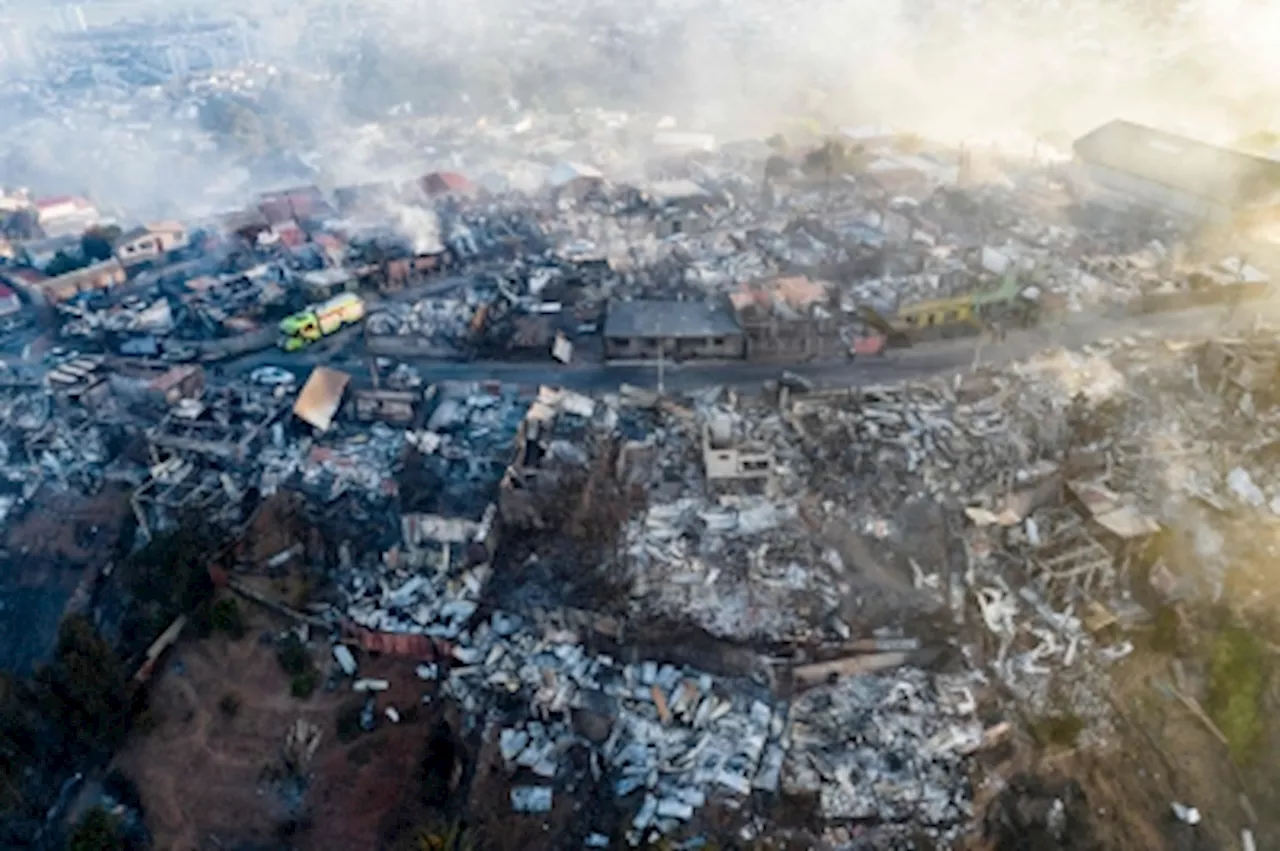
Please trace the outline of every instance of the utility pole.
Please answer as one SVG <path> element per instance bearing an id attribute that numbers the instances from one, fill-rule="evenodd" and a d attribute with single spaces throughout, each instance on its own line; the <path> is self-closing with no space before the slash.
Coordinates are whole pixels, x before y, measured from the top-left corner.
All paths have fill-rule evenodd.
<path id="1" fill-rule="evenodd" d="M 658 394 L 660 397 L 664 395 L 664 378 L 666 338 L 659 338 L 659 347 L 657 371 L 658 385 Z"/>

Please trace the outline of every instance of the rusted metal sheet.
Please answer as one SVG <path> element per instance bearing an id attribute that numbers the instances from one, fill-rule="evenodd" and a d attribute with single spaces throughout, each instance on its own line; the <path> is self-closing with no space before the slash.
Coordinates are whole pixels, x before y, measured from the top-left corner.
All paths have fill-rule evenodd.
<path id="1" fill-rule="evenodd" d="M 348 621 L 343 624 L 344 639 L 355 643 L 367 652 L 426 661 L 435 661 L 449 658 L 452 649 L 448 642 L 438 640 L 426 635 L 406 633 L 389 633 L 370 630 Z"/>
<path id="2" fill-rule="evenodd" d="M 851 350 L 854 355 L 878 355 L 883 353 L 886 346 L 887 338 L 882 335 L 873 335 L 869 336 L 856 338 L 853 342 Z"/>

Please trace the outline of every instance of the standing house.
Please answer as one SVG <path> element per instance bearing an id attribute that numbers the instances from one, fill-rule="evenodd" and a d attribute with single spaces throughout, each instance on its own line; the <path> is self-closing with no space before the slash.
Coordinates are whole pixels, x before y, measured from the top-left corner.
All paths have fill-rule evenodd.
<path id="1" fill-rule="evenodd" d="M 100 219 L 99 212 L 93 204 L 83 197 L 71 196 L 59 196 L 36 200 L 33 205 L 41 230 L 49 237 L 69 235 L 78 235 L 98 223 Z"/>
<path id="2" fill-rule="evenodd" d="M 180 222 L 163 222 L 132 229 L 122 234 L 116 242 L 115 252 L 118 260 L 127 268 L 163 257 L 170 252 L 183 248 L 189 243 L 189 235 L 186 229 Z"/>
<path id="3" fill-rule="evenodd" d="M 743 331 L 727 305 L 688 301 L 636 301 L 611 301 L 604 324 L 604 352 L 608 359 L 655 359 L 661 356 L 679 360 L 688 358 L 741 359 L 745 352 Z"/>
<path id="4" fill-rule="evenodd" d="M 1086 188 L 1099 188 L 1123 195 L 1143 206 L 1199 220 L 1224 223 L 1280 191 L 1280 163 L 1117 119 L 1093 131 L 1074 142 L 1077 183 Z"/>

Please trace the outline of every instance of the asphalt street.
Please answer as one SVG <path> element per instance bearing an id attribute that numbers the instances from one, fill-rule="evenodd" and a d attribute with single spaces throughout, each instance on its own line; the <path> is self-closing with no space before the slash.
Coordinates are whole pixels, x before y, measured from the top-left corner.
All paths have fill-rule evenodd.
<path id="1" fill-rule="evenodd" d="M 1075 316 L 1062 322 L 1009 333 L 1003 342 L 974 338 L 927 343 L 908 349 L 888 351 L 885 356 L 790 365 L 739 362 L 666 362 L 661 370 L 663 387 L 674 392 L 719 384 L 750 391 L 786 370 L 806 378 L 821 388 L 885 382 L 970 368 L 977 362 L 998 363 L 1019 359 L 1053 346 L 1077 347 L 1100 340 L 1143 334 L 1168 338 L 1197 333 L 1223 333 L 1244 328 L 1256 321 L 1280 318 L 1280 304 L 1263 304 L 1241 309 L 1231 316 L 1221 307 L 1135 317 Z M 550 362 L 445 361 L 423 358 L 406 360 L 418 368 L 426 382 L 492 380 L 524 385 L 549 384 L 587 392 L 615 390 L 623 383 L 649 388 L 658 387 L 660 371 L 656 363 L 603 364 L 591 362 L 562 365 Z M 274 349 L 257 352 L 218 365 L 225 376 L 246 376 L 261 365 L 285 368 L 303 379 L 313 366 L 324 364 L 350 372 L 357 384 L 369 384 L 368 357 L 363 353 L 360 336 L 354 330 L 303 352 L 287 353 Z"/>

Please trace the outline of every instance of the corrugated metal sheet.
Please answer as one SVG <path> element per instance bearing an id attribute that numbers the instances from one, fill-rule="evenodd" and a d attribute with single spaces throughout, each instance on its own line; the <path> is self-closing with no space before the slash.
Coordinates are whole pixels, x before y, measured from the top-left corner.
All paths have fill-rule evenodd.
<path id="1" fill-rule="evenodd" d="M 1076 156 L 1083 162 L 1123 173 L 1143 181 L 1163 186 L 1180 193 L 1229 207 L 1240 206 L 1280 188 L 1280 163 L 1125 121 L 1117 120 L 1102 126 L 1076 141 L 1073 146 Z"/>
<path id="2" fill-rule="evenodd" d="M 350 380 L 350 375 L 341 371 L 319 366 L 314 369 L 298 396 L 293 409 L 294 414 L 305 422 L 322 431 L 328 430 L 341 404 L 343 395 Z"/>
<path id="3" fill-rule="evenodd" d="M 365 651 L 399 657 L 430 661 L 449 658 L 450 648 L 447 642 L 439 641 L 427 635 L 407 633 L 390 633 L 373 631 L 349 622 L 344 624 L 343 631 L 346 640 L 356 643 Z"/>

